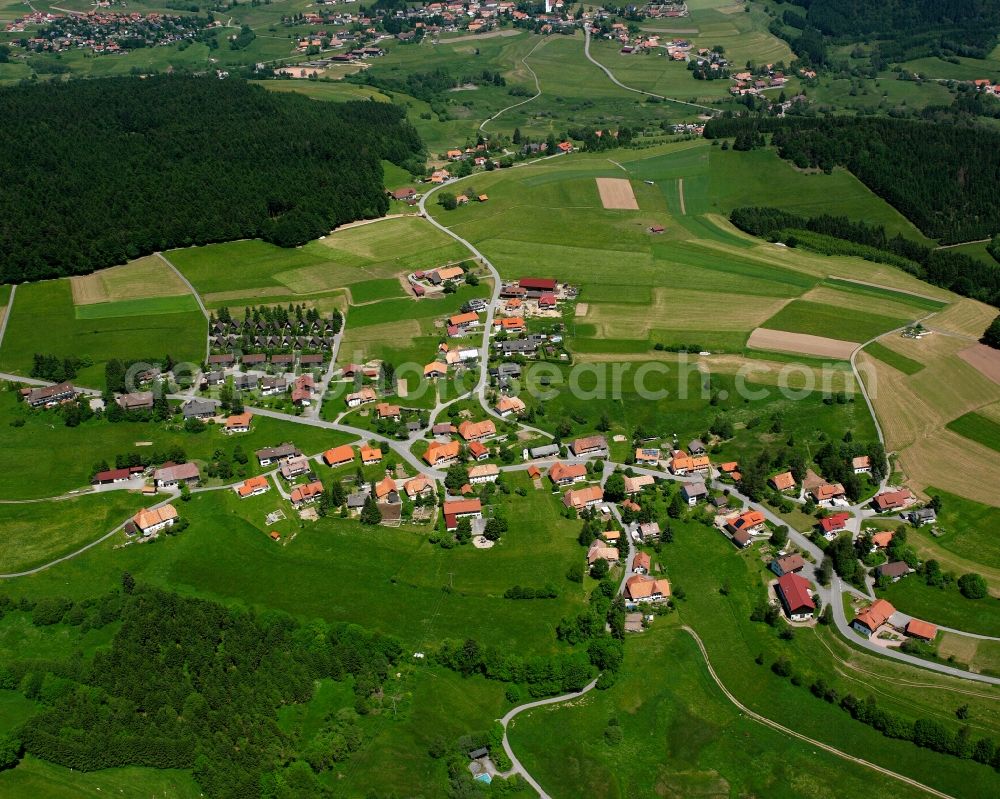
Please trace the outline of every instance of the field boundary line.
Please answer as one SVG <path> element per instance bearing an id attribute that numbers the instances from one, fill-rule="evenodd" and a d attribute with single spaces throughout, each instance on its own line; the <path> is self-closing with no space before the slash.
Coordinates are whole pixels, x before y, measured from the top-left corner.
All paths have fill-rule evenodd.
<path id="1" fill-rule="evenodd" d="M 721 114 L 720 110 L 699 104 L 686 101 L 627 86 L 617 79 L 610 69 L 590 55 L 590 47 L 591 33 L 589 25 L 584 25 L 585 45 L 584 51 L 586 58 L 604 72 L 611 81 L 620 88 L 636 93 L 703 110 L 715 115 Z"/>
<path id="2" fill-rule="evenodd" d="M 529 98 L 501 109 L 492 116 L 482 122 L 479 127 L 479 131 L 483 132 L 486 125 L 500 117 L 501 115 L 510 110 L 528 103 L 540 97 L 542 93 L 540 87 L 540 83 L 537 75 L 527 62 L 527 58 L 532 55 L 539 46 L 548 40 L 543 36 L 527 54 L 520 59 L 521 62 L 533 77 L 535 84 L 536 94 Z"/>
<path id="3" fill-rule="evenodd" d="M 686 211 L 684 193 L 684 180 L 681 176 L 678 180 L 678 189 L 679 205 L 680 211 L 682 215 L 686 215 Z"/>
<path id="4" fill-rule="evenodd" d="M 941 799 L 955 799 L 950 795 L 905 776 L 850 754 L 784 726 L 746 707 L 728 690 L 715 671 L 702 640 L 692 628 L 682 624 L 681 629 L 688 633 L 694 640 L 701 652 L 710 676 L 729 701 L 748 717 L 777 731 L 798 739 L 843 759 L 863 766 L 902 782 Z"/>

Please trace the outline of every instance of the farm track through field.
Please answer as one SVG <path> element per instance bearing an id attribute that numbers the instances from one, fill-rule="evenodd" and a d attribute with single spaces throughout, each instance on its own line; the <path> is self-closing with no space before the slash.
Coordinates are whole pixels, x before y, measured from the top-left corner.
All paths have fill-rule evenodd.
<path id="1" fill-rule="evenodd" d="M 507 111 L 529 103 L 541 96 L 540 84 L 537 75 L 527 62 L 527 58 L 534 53 L 540 45 L 548 40 L 543 38 L 523 57 L 520 59 L 522 63 L 532 76 L 535 84 L 536 94 L 529 98 L 506 107 L 500 110 L 480 124 L 479 131 L 483 132 L 488 123 L 494 121 Z"/>
<path id="2" fill-rule="evenodd" d="M 200 295 L 193 285 L 183 273 L 161 252 L 156 252 L 155 255 L 161 259 L 180 279 L 188 288 L 196 300 L 200 310 L 206 321 L 206 326 L 209 321 L 210 315 Z M 210 344 L 207 327 L 206 329 L 205 346 L 205 361 L 207 362 L 210 352 Z"/>
<path id="3" fill-rule="evenodd" d="M 728 690 L 715 671 L 702 640 L 692 628 L 683 624 L 681 629 L 691 635 L 701 652 L 710 676 L 729 701 L 748 717 L 757 722 L 816 747 L 845 760 L 868 768 L 942 799 L 954 799 L 950 795 L 937 790 L 910 778 L 860 758 L 851 755 L 822 742 L 795 731 L 757 713 L 744 705 Z"/>
<path id="4" fill-rule="evenodd" d="M 721 113 L 718 109 L 682 100 L 627 86 L 617 79 L 610 69 L 591 56 L 590 52 L 591 30 L 587 24 L 584 28 L 585 34 L 585 42 L 584 53 L 586 58 L 605 73 L 613 83 L 624 90 L 691 107 L 703 110 L 715 115 Z"/>
<path id="5" fill-rule="evenodd" d="M 2 347 L 4 336 L 6 332 L 8 321 L 11 315 L 17 287 L 17 283 L 11 286 L 11 291 L 5 308 L 3 309 L 2 318 L 0 318 L 0 347 Z"/>
<path id="6" fill-rule="evenodd" d="M 686 215 L 685 201 L 684 194 L 683 177 L 678 178 L 678 192 L 680 213 L 683 215 Z"/>

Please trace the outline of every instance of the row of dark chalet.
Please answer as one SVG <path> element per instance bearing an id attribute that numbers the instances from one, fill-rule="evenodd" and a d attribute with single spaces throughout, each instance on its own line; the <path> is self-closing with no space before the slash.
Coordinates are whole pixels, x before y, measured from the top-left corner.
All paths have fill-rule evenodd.
<path id="1" fill-rule="evenodd" d="M 229 349 L 250 347 L 260 349 L 332 349 L 334 342 L 334 335 L 266 335 L 240 336 L 233 334 L 219 334 L 211 336 L 211 347 L 219 349 Z"/>

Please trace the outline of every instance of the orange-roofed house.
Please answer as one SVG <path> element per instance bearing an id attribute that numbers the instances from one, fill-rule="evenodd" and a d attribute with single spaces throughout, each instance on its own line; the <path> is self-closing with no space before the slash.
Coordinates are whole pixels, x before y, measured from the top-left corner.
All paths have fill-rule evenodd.
<path id="1" fill-rule="evenodd" d="M 632 563 L 632 569 L 635 573 L 642 574 L 649 574 L 651 567 L 651 560 L 649 554 L 641 551 L 634 556 Z"/>
<path id="2" fill-rule="evenodd" d="M 131 521 L 133 529 L 141 535 L 146 536 L 152 535 L 173 525 L 178 517 L 176 509 L 172 505 L 168 504 L 157 508 L 142 509 L 133 516 Z"/>
<path id="3" fill-rule="evenodd" d="M 930 623 L 916 619 L 911 619 L 907 624 L 905 630 L 907 635 L 928 641 L 932 641 L 936 637 L 938 630 L 936 626 Z"/>
<path id="4" fill-rule="evenodd" d="M 449 317 L 449 324 L 462 329 L 478 326 L 480 322 L 478 314 L 474 312 L 468 312 Z"/>
<path id="5" fill-rule="evenodd" d="M 450 531 L 457 529 L 459 519 L 464 518 L 481 518 L 482 514 L 482 508 L 480 500 L 477 497 L 472 499 L 467 499 L 446 501 L 443 508 L 446 524 L 446 529 Z"/>
<path id="6" fill-rule="evenodd" d="M 503 331 L 509 333 L 523 332 L 526 327 L 525 320 L 518 315 L 513 317 L 499 319 L 494 321 L 494 327 L 497 327 Z"/>
<path id="7" fill-rule="evenodd" d="M 244 433 L 250 431 L 253 416 L 249 411 L 241 414 L 229 416 L 225 422 L 225 433 Z"/>
<path id="8" fill-rule="evenodd" d="M 382 459 L 382 452 L 380 448 L 367 446 L 362 446 L 360 451 L 362 463 L 365 465 L 371 465 L 379 463 Z"/>
<path id="9" fill-rule="evenodd" d="M 456 197 L 456 205 L 467 205 L 469 201 L 468 195 L 461 194 Z"/>
<path id="10" fill-rule="evenodd" d="M 443 282 L 443 281 L 454 280 L 464 276 L 464 270 L 459 266 L 437 268 L 434 271 L 438 279 Z"/>
<path id="11" fill-rule="evenodd" d="M 493 420 L 486 420 L 479 422 L 473 422 L 466 420 L 461 423 L 458 428 L 459 434 L 467 441 L 480 441 L 488 439 L 496 435 L 496 428 Z"/>
<path id="12" fill-rule="evenodd" d="M 791 472 L 788 471 L 783 473 L 776 475 L 769 480 L 769 482 L 774 489 L 778 491 L 785 491 L 793 489 L 796 487 L 796 482 Z"/>
<path id="13" fill-rule="evenodd" d="M 894 536 L 894 531 L 881 531 L 873 535 L 872 538 L 873 545 L 878 548 L 883 549 L 887 548 L 891 542 Z"/>
<path id="14" fill-rule="evenodd" d="M 565 464 L 558 462 L 551 466 L 548 472 L 548 477 L 555 485 L 564 486 L 586 479 L 586 468 L 584 464 Z"/>
<path id="15" fill-rule="evenodd" d="M 859 456 L 852 459 L 852 469 L 855 474 L 871 474 L 871 464 L 869 456 Z"/>
<path id="16" fill-rule="evenodd" d="M 433 487 L 430 481 L 425 477 L 420 475 L 405 482 L 403 488 L 407 495 L 411 500 L 420 497 L 425 497 L 433 495 Z"/>
<path id="17" fill-rule="evenodd" d="M 385 504 L 389 502 L 393 499 L 392 495 L 397 492 L 396 482 L 388 475 L 375 485 L 375 494 L 377 502 Z M 398 499 L 398 494 L 395 498 Z"/>
<path id="18" fill-rule="evenodd" d="M 724 474 L 731 474 L 739 471 L 739 466 L 738 462 L 727 462 L 720 465 L 720 471 Z"/>
<path id="19" fill-rule="evenodd" d="M 708 473 L 712 467 L 708 455 L 688 456 L 677 450 L 671 459 L 670 470 L 673 474 L 680 476 L 696 473 Z"/>
<path id="20" fill-rule="evenodd" d="M 911 503 L 914 499 L 914 495 L 907 489 L 903 488 L 898 490 L 884 492 L 874 497 L 872 503 L 876 510 L 880 513 L 900 509 Z"/>
<path id="21" fill-rule="evenodd" d="M 468 446 L 468 453 L 472 460 L 479 461 L 487 459 L 490 453 L 488 447 L 477 441 L 473 441 Z"/>
<path id="22" fill-rule="evenodd" d="M 540 470 L 534 465 L 530 465 L 527 471 L 528 476 L 532 479 L 536 479 L 540 478 L 541 474 Z"/>
<path id="23" fill-rule="evenodd" d="M 498 466 L 494 464 L 483 464 L 472 467 L 469 471 L 469 481 L 472 485 L 490 482 L 494 482 L 498 479 L 500 474 Z"/>
<path id="24" fill-rule="evenodd" d="M 645 487 L 654 485 L 655 481 L 653 477 L 649 475 L 639 475 L 632 477 L 624 477 L 625 492 L 630 495 L 640 493 Z"/>
<path id="25" fill-rule="evenodd" d="M 240 498 L 246 498 L 259 495 L 265 493 L 269 490 L 270 486 L 267 476 L 262 475 L 247 479 L 236 488 L 237 493 Z"/>
<path id="26" fill-rule="evenodd" d="M 436 361 L 429 364 L 424 367 L 424 377 L 428 379 L 435 379 L 445 377 L 447 373 L 447 364 L 439 361 Z"/>
<path id="27" fill-rule="evenodd" d="M 460 453 L 460 443 L 457 441 L 452 441 L 445 443 L 435 442 L 431 442 L 423 456 L 424 460 L 432 467 L 441 467 L 450 465 L 456 461 Z"/>
<path id="28" fill-rule="evenodd" d="M 349 445 L 342 445 L 328 450 L 323 453 L 324 462 L 329 466 L 334 468 L 352 463 L 354 459 L 354 449 Z"/>
<path id="29" fill-rule="evenodd" d="M 742 531 L 752 535 L 760 533 L 765 530 L 765 517 L 762 512 L 755 510 L 750 510 L 739 515 L 727 523 L 727 527 L 732 534 L 734 534 Z"/>
<path id="30" fill-rule="evenodd" d="M 655 448 L 637 448 L 635 452 L 635 461 L 637 465 L 644 466 L 650 466 L 654 467 L 658 466 L 661 454 L 659 449 Z"/>
<path id="31" fill-rule="evenodd" d="M 505 395 L 501 395 L 497 403 L 496 408 L 497 412 L 502 416 L 510 414 L 520 415 L 526 411 L 526 405 L 520 398 Z"/>
<path id="32" fill-rule="evenodd" d="M 293 506 L 297 508 L 316 501 L 322 494 L 324 490 L 323 483 L 319 481 L 315 481 L 308 484 L 294 487 L 291 492 L 290 496 Z"/>
<path id="33" fill-rule="evenodd" d="M 522 307 L 523 303 L 521 299 L 517 298 L 508 299 L 505 305 L 505 310 L 509 312 L 517 312 Z"/>
<path id="34" fill-rule="evenodd" d="M 564 495 L 563 501 L 565 506 L 579 511 L 593 506 L 603 501 L 604 493 L 602 486 L 590 486 L 585 488 L 576 490 L 568 490 Z"/>
<path id="35" fill-rule="evenodd" d="M 669 580 L 664 579 L 658 579 L 645 575 L 634 575 L 625 582 L 625 597 L 633 602 L 660 602 L 669 599 L 671 592 Z"/>
<path id="36" fill-rule="evenodd" d="M 886 599 L 879 599 L 859 613 L 851 623 L 851 627 L 866 637 L 871 637 L 882 625 L 887 623 L 896 610 Z"/>
<path id="37" fill-rule="evenodd" d="M 447 151 L 447 158 L 450 160 L 460 160 L 463 155 L 463 151 L 459 149 L 452 149 Z"/>
<path id="38" fill-rule="evenodd" d="M 376 405 L 376 417 L 381 420 L 390 419 L 390 420 L 399 421 L 401 417 L 401 410 L 400 406 L 386 403 L 380 403 Z"/>
<path id="39" fill-rule="evenodd" d="M 817 503 L 830 502 L 845 496 L 846 492 L 842 484 L 838 483 L 831 484 L 825 483 L 813 489 L 811 493 L 814 499 Z"/>

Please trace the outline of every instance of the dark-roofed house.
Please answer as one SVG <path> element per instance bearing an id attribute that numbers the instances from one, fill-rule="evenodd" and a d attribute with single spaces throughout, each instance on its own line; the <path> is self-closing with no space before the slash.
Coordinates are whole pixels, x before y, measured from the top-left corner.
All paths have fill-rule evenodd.
<path id="1" fill-rule="evenodd" d="M 700 455 L 705 454 L 706 450 L 705 444 L 699 439 L 695 439 L 689 442 L 688 449 L 689 454 L 694 455 Z"/>
<path id="2" fill-rule="evenodd" d="M 266 448 L 259 450 L 255 453 L 258 460 L 261 466 L 267 466 L 273 463 L 285 460 L 289 458 L 300 456 L 301 452 L 291 443 L 284 443 L 276 447 Z"/>
<path id="3" fill-rule="evenodd" d="M 93 478 L 91 482 L 94 485 L 105 485 L 125 482 L 137 476 L 141 476 L 145 469 L 141 466 L 129 467 L 98 472 Z"/>
<path id="4" fill-rule="evenodd" d="M 745 530 L 739 530 L 732 535 L 733 544 L 742 549 L 748 547 L 753 539 L 750 533 Z"/>
<path id="5" fill-rule="evenodd" d="M 196 418 L 202 419 L 214 417 L 218 413 L 219 402 L 212 400 L 192 398 L 183 403 L 181 410 L 185 419 Z"/>
<path id="6" fill-rule="evenodd" d="M 242 355 L 241 360 L 244 366 L 260 366 L 266 363 L 266 355 L 263 353 L 250 353 Z"/>
<path id="7" fill-rule="evenodd" d="M 704 481 L 698 480 L 696 481 L 686 482 L 682 484 L 681 493 L 690 506 L 695 506 L 699 500 L 703 499 L 708 496 L 708 491 Z"/>
<path id="8" fill-rule="evenodd" d="M 154 483 L 157 488 L 169 488 L 178 486 L 183 483 L 190 485 L 198 482 L 200 475 L 197 465 L 193 463 L 186 463 L 174 465 L 164 466 L 154 471 L 153 476 Z"/>
<path id="9" fill-rule="evenodd" d="M 811 617 L 815 609 L 815 603 L 811 596 L 808 581 L 795 573 L 786 573 L 779 578 L 775 587 L 776 593 L 788 618 L 794 621 L 802 621 Z"/>
<path id="10" fill-rule="evenodd" d="M 876 572 L 879 577 L 885 577 L 891 579 L 894 583 L 910 572 L 910 568 L 905 561 L 895 561 L 882 564 L 876 568 Z"/>
<path id="11" fill-rule="evenodd" d="M 126 411 L 149 410 L 153 409 L 154 399 L 153 392 L 148 391 L 130 393 L 119 396 L 116 401 L 121 408 Z"/>
<path id="12" fill-rule="evenodd" d="M 74 398 L 77 392 L 71 383 L 66 382 L 29 390 L 25 396 L 25 400 L 32 408 L 49 407 Z"/>
<path id="13" fill-rule="evenodd" d="M 931 524 L 935 523 L 937 519 L 936 512 L 933 508 L 926 507 L 912 511 L 909 515 L 909 519 L 913 525 L 919 527 L 927 524 Z"/>
<path id="14" fill-rule="evenodd" d="M 557 284 L 556 279 L 545 279 L 539 278 L 523 277 L 518 282 L 519 287 L 528 291 L 551 292 L 555 291 Z"/>
<path id="15" fill-rule="evenodd" d="M 532 459 L 543 458 L 558 456 L 559 452 L 559 446 L 555 444 L 551 444 L 527 449 L 528 456 Z"/>
<path id="16" fill-rule="evenodd" d="M 780 577 L 786 574 L 800 572 L 805 566 L 805 562 L 801 555 L 797 553 L 792 554 L 777 558 L 770 563 L 771 570 Z"/>

